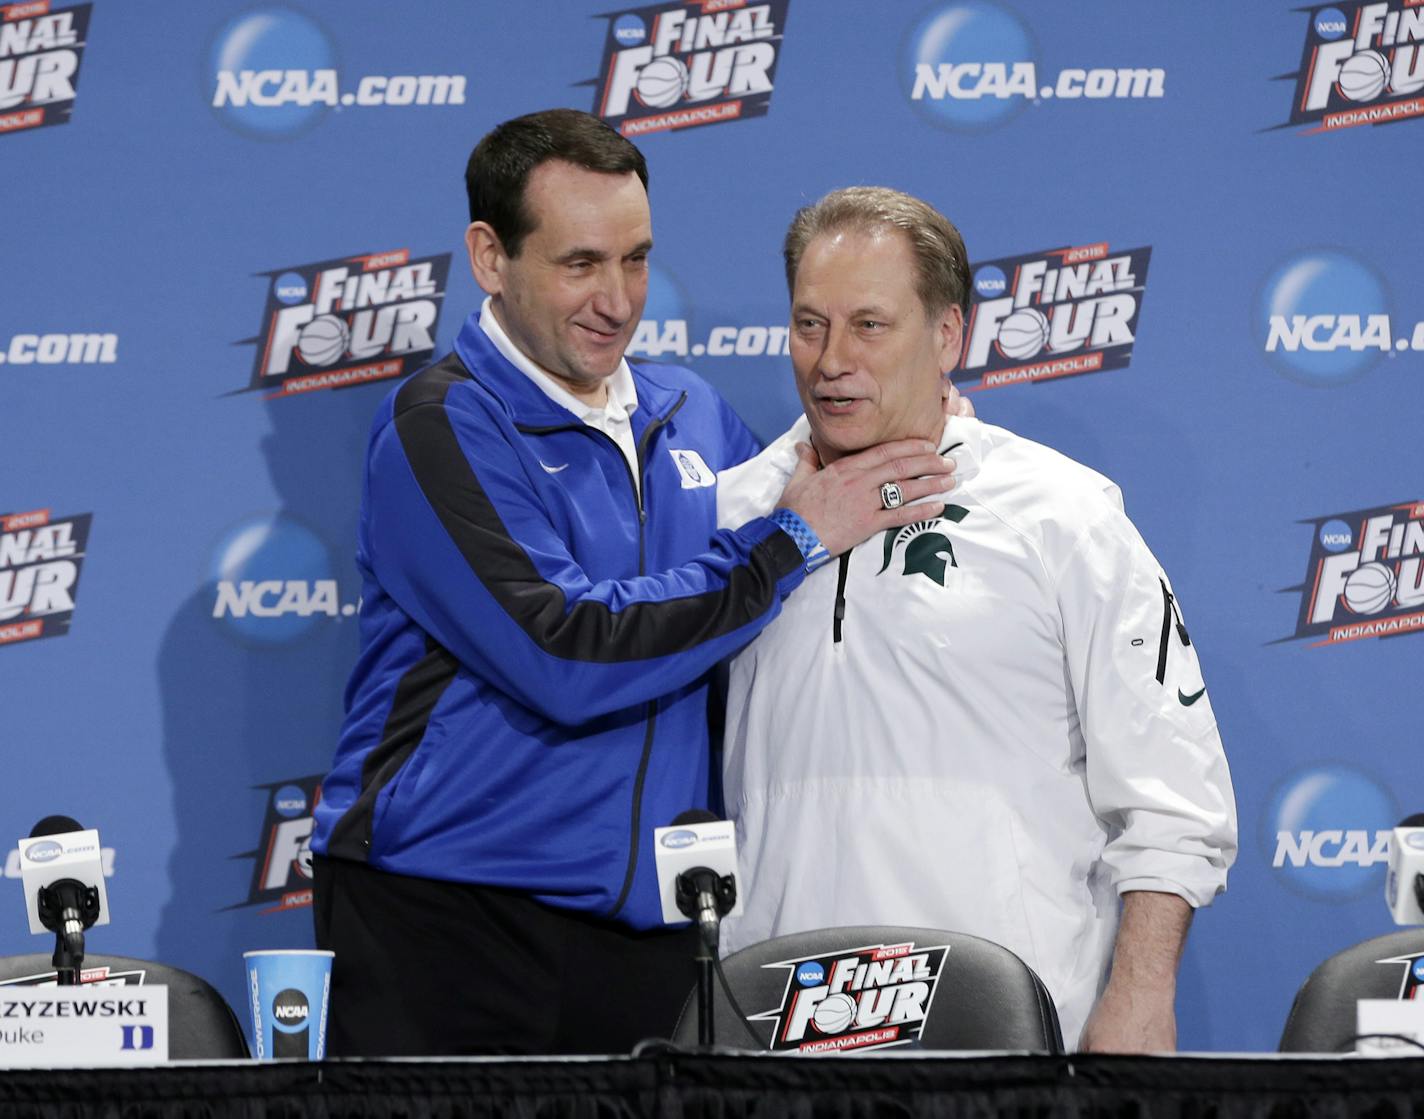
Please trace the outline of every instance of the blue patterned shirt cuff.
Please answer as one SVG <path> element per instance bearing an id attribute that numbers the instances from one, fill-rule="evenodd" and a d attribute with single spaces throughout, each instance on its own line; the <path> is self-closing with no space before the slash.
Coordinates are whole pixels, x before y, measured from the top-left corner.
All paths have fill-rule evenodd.
<path id="1" fill-rule="evenodd" d="M 777 508 L 770 514 L 769 519 L 789 535 L 796 544 L 802 555 L 807 573 L 812 572 L 832 559 L 815 532 L 798 514 L 787 508 Z"/>

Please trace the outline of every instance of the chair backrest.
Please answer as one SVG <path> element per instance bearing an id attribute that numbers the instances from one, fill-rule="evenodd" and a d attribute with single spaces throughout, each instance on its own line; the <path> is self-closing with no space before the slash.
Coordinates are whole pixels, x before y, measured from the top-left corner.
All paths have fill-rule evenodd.
<path id="1" fill-rule="evenodd" d="M 990 941 L 962 933 L 910 927 L 860 926 L 811 931 L 761 942 L 730 955 L 721 962 L 726 978 L 755 1036 L 738 1019 L 719 984 L 715 984 L 714 1010 L 717 1044 L 804 1052 L 853 1051 L 907 1043 L 938 1050 L 1021 1050 L 1060 1053 L 1063 1047 L 1056 1009 L 1039 976 L 1012 952 Z M 698 1012 L 695 990 L 685 1005 L 673 1038 L 687 1046 L 698 1042 Z"/>
<path id="2" fill-rule="evenodd" d="M 1412 997 L 1424 984 L 1415 966 L 1424 955 L 1424 929 L 1408 929 L 1362 942 L 1327 959 L 1312 972 L 1297 993 L 1289 1013 L 1279 1045 L 1280 1052 L 1340 1052 L 1352 1050 L 1357 1021 L 1356 1002 L 1360 998 L 1393 999 Z"/>
<path id="3" fill-rule="evenodd" d="M 242 1059 L 250 1056 L 243 1029 L 222 995 L 203 979 L 181 969 L 129 957 L 88 954 L 81 972 L 81 982 L 132 985 L 167 985 L 169 992 L 169 1059 Z M 0 958 L 0 986 L 49 984 L 55 981 L 57 975 L 47 952 Z"/>

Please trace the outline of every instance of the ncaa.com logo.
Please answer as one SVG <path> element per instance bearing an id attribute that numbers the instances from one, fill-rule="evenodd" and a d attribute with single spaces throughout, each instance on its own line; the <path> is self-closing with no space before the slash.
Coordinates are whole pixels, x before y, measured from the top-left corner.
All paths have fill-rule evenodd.
<path id="1" fill-rule="evenodd" d="M 1121 66 L 1109 68 L 1066 65 L 1055 72 L 1043 70 L 1032 31 L 1008 7 L 985 0 L 961 0 L 929 9 L 911 27 L 902 46 L 900 64 L 902 88 L 911 103 L 929 122 L 953 129 L 972 130 L 992 128 L 1010 120 L 1028 104 L 1078 100 L 1155 99 L 1164 97 L 1165 71 L 1162 67 Z"/>
<path id="2" fill-rule="evenodd" d="M 356 78 L 341 73 L 333 40 L 323 27 L 308 16 L 286 8 L 264 7 L 240 14 L 219 29 L 208 57 L 210 104 L 227 126 L 254 138 L 281 138 L 295 135 L 315 125 L 332 109 L 357 109 L 382 106 L 421 107 L 464 105 L 466 81 L 465 75 L 366 75 Z"/>
<path id="3" fill-rule="evenodd" d="M 343 602 L 327 546 L 310 529 L 281 514 L 267 514 L 248 519 L 225 534 L 215 549 L 210 578 L 215 589 L 212 617 L 221 620 L 232 635 L 261 644 L 279 644 L 294 640 L 313 630 L 322 620 L 354 616 L 359 606 L 352 598 Z"/>
<path id="4" fill-rule="evenodd" d="M 111 333 L 19 333 L 12 336 L 8 342 L 0 341 L 0 364 L 25 365 L 39 364 L 45 365 L 109 364 L 117 361 L 118 335 Z"/>
<path id="5" fill-rule="evenodd" d="M 785 323 L 770 325 L 747 325 L 725 324 L 712 326 L 703 331 L 696 331 L 690 309 L 691 304 L 678 281 L 663 269 L 650 264 L 647 298 L 642 318 L 627 349 L 628 356 L 656 359 L 674 358 L 786 356 L 789 352 L 789 326 Z"/>
<path id="6" fill-rule="evenodd" d="M 1343 249 L 1322 248 L 1302 251 L 1285 260 L 1267 276 L 1256 302 L 1254 328 L 1273 364 L 1290 378 L 1317 385 L 1339 384 L 1367 372 L 1383 355 L 1424 351 L 1424 321 L 1411 322 L 1393 314 L 1391 293 L 1384 279 L 1371 264 Z"/>
<path id="7" fill-rule="evenodd" d="M 1396 803 L 1381 782 L 1358 770 L 1343 765 L 1331 764 L 1299 771 L 1289 776 L 1274 794 L 1263 818 L 1263 845 L 1280 880 L 1293 891 L 1317 900 L 1343 901 L 1381 888 L 1383 871 L 1388 862 L 1392 829 L 1399 816 Z"/>

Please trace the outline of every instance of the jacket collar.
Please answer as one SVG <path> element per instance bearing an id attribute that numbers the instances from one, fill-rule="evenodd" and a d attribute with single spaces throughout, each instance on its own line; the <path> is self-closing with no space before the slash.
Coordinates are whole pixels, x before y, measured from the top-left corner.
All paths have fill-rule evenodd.
<path id="1" fill-rule="evenodd" d="M 469 315 L 454 341 L 454 350 L 475 379 L 501 401 L 515 423 L 528 427 L 554 427 L 581 424 L 583 420 L 555 402 L 501 353 L 481 327 L 479 311 Z M 665 384 L 655 371 L 629 362 L 639 407 L 633 413 L 635 428 L 667 414 L 681 394 Z"/>

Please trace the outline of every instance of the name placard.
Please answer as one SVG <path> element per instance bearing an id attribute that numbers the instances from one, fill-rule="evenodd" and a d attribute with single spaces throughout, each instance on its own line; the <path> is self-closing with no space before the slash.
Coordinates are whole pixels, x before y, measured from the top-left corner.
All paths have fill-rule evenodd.
<path id="1" fill-rule="evenodd" d="M 1403 999 L 1359 999 L 1357 1003 L 1357 1033 L 1360 1037 L 1356 1044 L 1356 1053 L 1363 1056 L 1424 1056 L 1424 1001 Z"/>
<path id="2" fill-rule="evenodd" d="M 169 1047 L 167 986 L 83 986 L 69 987 L 0 987 L 0 1067 L 81 1067 L 149 1065 L 167 1062 Z"/>

